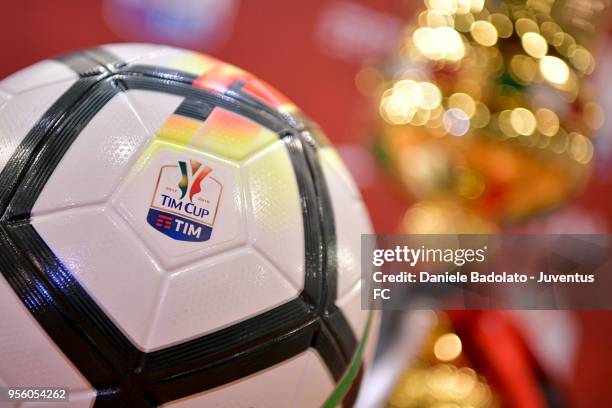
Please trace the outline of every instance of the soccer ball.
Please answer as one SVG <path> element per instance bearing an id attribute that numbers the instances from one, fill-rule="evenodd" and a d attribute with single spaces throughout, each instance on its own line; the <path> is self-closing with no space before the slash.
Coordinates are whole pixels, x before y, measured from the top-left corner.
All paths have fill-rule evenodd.
<path id="1" fill-rule="evenodd" d="M 69 387 L 71 406 L 284 407 L 351 406 L 364 369 L 363 359 L 373 347 L 373 315 L 360 309 L 360 234 L 371 232 L 369 217 L 349 174 L 318 128 L 307 121 L 285 97 L 248 73 L 207 56 L 175 48 L 140 44 L 119 44 L 87 50 L 34 64 L 0 83 L 0 386 Z"/>

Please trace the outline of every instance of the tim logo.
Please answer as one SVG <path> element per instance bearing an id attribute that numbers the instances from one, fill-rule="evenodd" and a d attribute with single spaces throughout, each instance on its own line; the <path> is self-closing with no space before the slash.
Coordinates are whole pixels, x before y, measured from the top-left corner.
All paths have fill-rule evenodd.
<path id="1" fill-rule="evenodd" d="M 147 222 L 158 231 L 176 240 L 196 242 L 207 241 L 211 236 L 223 187 L 221 183 L 215 178 L 213 169 L 200 162 L 192 160 L 178 161 L 177 165 L 161 166 L 147 218 Z"/>

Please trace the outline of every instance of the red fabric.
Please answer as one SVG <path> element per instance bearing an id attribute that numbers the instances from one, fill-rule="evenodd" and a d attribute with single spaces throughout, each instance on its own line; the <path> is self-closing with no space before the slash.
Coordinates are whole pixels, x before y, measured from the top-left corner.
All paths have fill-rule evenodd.
<path id="1" fill-rule="evenodd" d="M 462 340 L 467 358 L 475 367 L 480 374 L 484 375 L 501 397 L 505 407 L 521 408 L 543 408 L 547 407 L 537 375 L 539 369 L 534 366 L 534 361 L 528 353 L 521 338 L 513 326 L 512 321 L 501 312 L 493 311 L 487 311 L 475 312 L 455 312 L 450 314 L 454 326 Z"/>

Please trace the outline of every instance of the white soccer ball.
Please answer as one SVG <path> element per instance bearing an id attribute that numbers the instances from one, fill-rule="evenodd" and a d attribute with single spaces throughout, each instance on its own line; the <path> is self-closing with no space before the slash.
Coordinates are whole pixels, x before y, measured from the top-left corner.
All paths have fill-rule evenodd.
<path id="1" fill-rule="evenodd" d="M 0 81 L 0 387 L 68 387 L 71 407 L 99 406 L 256 407 L 307 407 L 351 405 L 363 369 L 362 358 L 374 345 L 371 313 L 360 309 L 360 234 L 372 232 L 368 215 L 349 173 L 322 135 L 282 95 L 244 71 L 203 55 L 171 47 L 137 44 L 106 45 L 38 63 Z"/>

